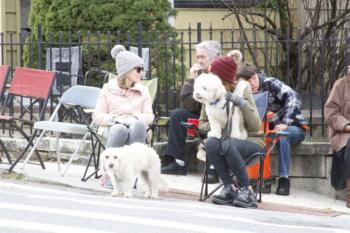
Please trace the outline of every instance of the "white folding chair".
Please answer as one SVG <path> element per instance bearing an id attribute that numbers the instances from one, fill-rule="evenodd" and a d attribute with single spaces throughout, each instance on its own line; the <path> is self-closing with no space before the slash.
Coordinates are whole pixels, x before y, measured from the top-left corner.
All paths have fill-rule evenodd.
<path id="1" fill-rule="evenodd" d="M 39 121 L 34 124 L 35 129 L 42 130 L 39 136 L 36 140 L 27 157 L 24 162 L 23 169 L 37 147 L 39 143 L 43 137 L 47 132 L 54 132 L 56 135 L 56 149 L 58 165 L 58 170 L 61 171 L 61 160 L 59 144 L 59 140 L 62 133 L 78 135 L 83 135 L 82 139 L 79 143 L 73 154 L 71 156 L 64 170 L 61 174 L 63 176 L 66 172 L 73 159 L 77 156 L 80 149 L 83 144 L 90 133 L 88 126 L 85 121 L 82 123 L 76 123 L 62 122 L 58 121 L 58 116 L 59 110 L 63 108 L 68 109 L 72 109 L 78 113 L 78 115 L 81 115 L 83 109 L 94 109 L 99 95 L 101 90 L 100 88 L 94 87 L 76 85 L 68 89 L 62 96 L 57 106 L 48 121 Z"/>

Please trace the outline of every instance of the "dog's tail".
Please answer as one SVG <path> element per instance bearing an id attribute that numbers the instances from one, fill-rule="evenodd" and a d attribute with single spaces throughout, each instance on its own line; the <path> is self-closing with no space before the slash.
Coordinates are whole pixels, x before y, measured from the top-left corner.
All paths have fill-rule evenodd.
<path id="1" fill-rule="evenodd" d="M 165 180 L 161 177 L 160 176 L 160 180 L 159 191 L 162 192 L 167 193 L 169 190 L 168 186 Z"/>

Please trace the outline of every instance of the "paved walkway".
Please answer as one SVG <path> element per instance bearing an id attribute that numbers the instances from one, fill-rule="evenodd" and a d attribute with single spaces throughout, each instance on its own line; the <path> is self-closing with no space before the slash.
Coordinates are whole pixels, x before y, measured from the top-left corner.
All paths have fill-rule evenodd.
<path id="1" fill-rule="evenodd" d="M 263 194 L 263 202 L 259 204 L 259 208 L 272 210 L 294 212 L 310 214 L 333 216 L 342 215 L 348 216 L 350 220 L 350 208 L 346 207 L 345 201 L 338 200 L 322 195 L 292 188 L 290 196 L 280 196 L 273 194 Z M 46 168 L 44 171 L 39 165 L 27 164 L 24 170 L 20 168 L 22 164 L 18 164 L 14 171 L 24 175 L 26 180 L 31 181 L 46 183 L 71 187 L 104 194 L 108 194 L 111 190 L 101 186 L 98 179 L 91 178 L 86 182 L 82 182 L 81 180 L 85 167 L 82 165 L 72 165 L 63 178 L 57 170 L 57 163 L 53 162 L 45 162 Z M 175 198 L 197 200 L 200 189 L 201 182 L 201 178 L 199 174 L 189 174 L 185 176 L 162 175 L 169 187 L 170 193 L 160 195 L 164 198 Z M 2 174 L 9 165 L 7 164 L 0 164 L 0 170 Z M 140 181 L 138 187 L 141 191 L 143 189 L 143 185 Z M 7 177 L 3 173 L 1 177 Z M 274 192 L 276 187 L 272 186 Z M 217 185 L 210 185 L 211 188 Z"/>

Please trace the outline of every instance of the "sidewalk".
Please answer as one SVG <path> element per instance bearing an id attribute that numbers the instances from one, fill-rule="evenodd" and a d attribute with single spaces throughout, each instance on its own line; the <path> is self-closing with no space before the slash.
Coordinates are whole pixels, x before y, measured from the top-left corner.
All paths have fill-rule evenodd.
<path id="1" fill-rule="evenodd" d="M 350 219 L 350 208 L 347 208 L 345 201 L 338 200 L 322 195 L 292 188 L 290 196 L 280 196 L 273 194 L 276 187 L 272 186 L 272 194 L 262 194 L 263 202 L 259 204 L 259 208 L 264 209 L 302 213 L 309 214 L 324 215 L 328 216 L 347 215 Z M 86 182 L 82 182 L 81 179 L 84 172 L 85 166 L 81 165 L 71 165 L 63 178 L 58 171 L 56 162 L 45 162 L 46 169 L 44 171 L 39 165 L 27 164 L 24 170 L 20 169 L 22 164 L 18 164 L 14 171 L 21 174 L 25 175 L 27 181 L 31 181 L 65 186 L 98 193 L 104 193 L 109 194 L 111 190 L 101 186 L 99 180 L 92 177 Z M 199 174 L 189 174 L 185 176 L 162 175 L 169 187 L 169 194 L 160 194 L 164 197 L 195 200 L 198 200 L 201 183 L 201 178 Z M 0 172 L 2 173 L 10 165 L 6 164 L 0 164 Z M 137 189 L 143 190 L 143 184 L 139 181 Z M 211 188 L 218 184 L 208 186 Z M 91 167 L 89 172 L 93 171 Z"/>

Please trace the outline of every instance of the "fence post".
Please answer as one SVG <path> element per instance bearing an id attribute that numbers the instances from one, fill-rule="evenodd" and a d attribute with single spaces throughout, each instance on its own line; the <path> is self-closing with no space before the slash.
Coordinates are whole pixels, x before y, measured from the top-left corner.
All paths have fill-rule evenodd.
<path id="1" fill-rule="evenodd" d="M 138 52 L 138 56 L 141 57 L 142 57 L 142 23 L 139 21 L 137 24 L 137 40 Z"/>
<path id="2" fill-rule="evenodd" d="M 40 22 L 38 25 L 38 68 L 41 69 L 42 69 L 42 25 Z"/>
<path id="3" fill-rule="evenodd" d="M 200 43 L 202 39 L 201 40 L 202 29 L 201 24 L 199 21 L 197 24 L 197 44 Z"/>

